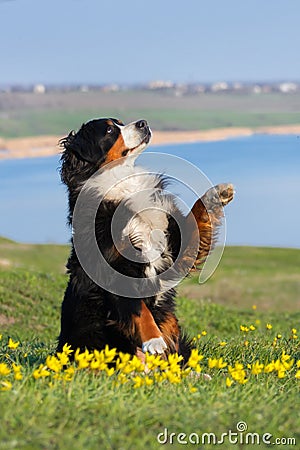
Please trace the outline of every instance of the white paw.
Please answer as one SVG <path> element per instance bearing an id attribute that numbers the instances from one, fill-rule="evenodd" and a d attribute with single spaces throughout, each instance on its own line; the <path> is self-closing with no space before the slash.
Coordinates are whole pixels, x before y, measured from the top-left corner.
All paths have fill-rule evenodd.
<path id="1" fill-rule="evenodd" d="M 166 349 L 167 349 L 167 345 L 162 337 L 158 337 L 160 338 L 153 338 L 149 340 L 144 342 L 142 345 L 142 350 L 145 354 L 147 352 L 151 354 L 163 354 Z"/>

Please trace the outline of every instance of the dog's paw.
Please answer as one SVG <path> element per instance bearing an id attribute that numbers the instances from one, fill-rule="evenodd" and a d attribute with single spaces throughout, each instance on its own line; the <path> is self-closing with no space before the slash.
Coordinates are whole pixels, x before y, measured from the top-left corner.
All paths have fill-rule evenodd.
<path id="1" fill-rule="evenodd" d="M 223 183 L 215 186 L 209 189 L 204 195 L 201 199 L 208 212 L 209 211 L 213 211 L 218 208 L 222 206 L 226 206 L 229 202 L 233 200 L 235 191 L 233 185 L 229 183 Z"/>
<path id="2" fill-rule="evenodd" d="M 144 342 L 142 345 L 142 350 L 145 354 L 147 352 L 151 354 L 163 354 L 167 348 L 167 346 L 163 338 L 159 337 L 160 338 L 153 338 L 149 340 Z"/>

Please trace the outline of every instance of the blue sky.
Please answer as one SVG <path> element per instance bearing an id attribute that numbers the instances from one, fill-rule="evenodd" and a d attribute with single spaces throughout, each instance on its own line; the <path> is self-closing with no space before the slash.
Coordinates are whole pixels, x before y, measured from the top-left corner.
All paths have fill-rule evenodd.
<path id="1" fill-rule="evenodd" d="M 144 82 L 155 79 L 169 79 L 179 82 L 213 81 L 222 80 L 252 81 L 256 80 L 267 81 L 287 79 L 300 81 L 300 3 L 296 0 L 185 0 L 120 1 L 116 0 L 53 0 L 49 1 L 27 0 L 0 0 L 0 52 L 1 58 L 0 83 L 53 83 L 72 82 L 77 83 Z"/>

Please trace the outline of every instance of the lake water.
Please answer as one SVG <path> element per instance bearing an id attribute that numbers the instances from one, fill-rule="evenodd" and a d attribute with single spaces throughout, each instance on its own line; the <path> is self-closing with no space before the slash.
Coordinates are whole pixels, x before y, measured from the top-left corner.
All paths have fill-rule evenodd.
<path id="1" fill-rule="evenodd" d="M 140 158 L 140 163 L 148 167 L 149 152 L 169 154 L 182 158 L 196 166 L 215 184 L 222 182 L 232 182 L 236 189 L 236 199 L 226 209 L 227 237 L 227 245 L 249 245 L 291 247 L 300 247 L 300 137 L 289 135 L 279 136 L 256 135 L 251 137 L 216 142 L 174 145 L 151 147 Z M 18 241 L 39 243 L 48 242 L 67 243 L 71 233 L 66 226 L 67 202 L 65 188 L 61 185 L 58 171 L 59 156 L 54 157 L 14 160 L 0 160 L 0 234 Z M 174 158 L 174 168 L 170 168 L 168 157 L 156 155 L 157 169 L 168 174 L 172 170 L 181 175 L 184 183 L 197 184 L 197 173 L 188 173 L 185 162 Z M 173 182 L 170 190 L 184 197 L 187 204 L 192 204 L 193 198 L 179 183 Z"/>

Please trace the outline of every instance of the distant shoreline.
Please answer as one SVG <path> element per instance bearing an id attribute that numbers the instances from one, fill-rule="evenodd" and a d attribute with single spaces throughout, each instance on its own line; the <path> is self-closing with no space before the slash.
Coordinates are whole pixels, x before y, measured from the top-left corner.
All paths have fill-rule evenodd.
<path id="1" fill-rule="evenodd" d="M 241 128 L 235 127 L 214 129 L 202 131 L 154 131 L 151 146 L 200 142 L 219 141 L 233 138 L 251 136 L 256 134 L 281 135 L 287 134 L 300 135 L 300 124 L 296 125 L 289 125 L 273 126 L 254 128 L 249 128 L 245 127 Z M 0 138 L 0 160 L 9 159 L 16 159 L 36 157 L 42 157 L 51 156 L 60 153 L 61 150 L 58 145 L 61 136 L 36 136 L 30 137 L 8 139 Z"/>

